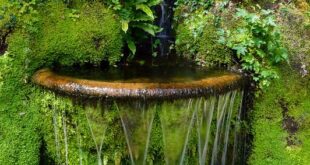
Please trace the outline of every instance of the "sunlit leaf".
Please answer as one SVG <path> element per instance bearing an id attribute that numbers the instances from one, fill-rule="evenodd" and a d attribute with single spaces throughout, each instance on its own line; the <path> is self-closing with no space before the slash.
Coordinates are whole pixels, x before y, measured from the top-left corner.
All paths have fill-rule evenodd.
<path id="1" fill-rule="evenodd" d="M 139 10 L 141 10 L 145 13 L 151 18 L 154 19 L 154 16 L 152 11 L 149 6 L 148 6 L 144 4 L 138 4 L 137 6 L 136 4 L 136 9 Z"/>
<path id="2" fill-rule="evenodd" d="M 127 21 L 122 21 L 122 30 L 126 33 L 128 30 L 129 26 L 129 22 Z"/>

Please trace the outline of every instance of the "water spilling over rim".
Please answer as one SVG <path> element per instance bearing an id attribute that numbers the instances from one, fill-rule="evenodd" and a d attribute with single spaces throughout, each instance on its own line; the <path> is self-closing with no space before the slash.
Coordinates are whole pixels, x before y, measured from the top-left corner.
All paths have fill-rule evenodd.
<path id="1" fill-rule="evenodd" d="M 242 75 L 226 71 L 208 71 L 199 69 L 179 68 L 174 68 L 176 69 L 155 67 L 153 68 L 140 70 L 143 68 L 133 69 L 113 69 L 105 71 L 106 70 L 93 69 L 89 70 L 85 69 L 78 70 L 74 69 L 62 69 L 58 70 L 46 69 L 42 69 L 36 72 L 33 76 L 33 82 L 46 88 L 66 94 L 76 96 L 95 98 L 131 99 L 168 99 L 189 98 L 213 95 L 218 95 L 241 87 L 243 83 Z"/>

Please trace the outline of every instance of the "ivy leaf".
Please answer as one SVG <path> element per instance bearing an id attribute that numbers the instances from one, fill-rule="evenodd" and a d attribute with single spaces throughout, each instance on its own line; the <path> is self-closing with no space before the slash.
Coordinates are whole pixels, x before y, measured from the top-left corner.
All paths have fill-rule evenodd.
<path id="1" fill-rule="evenodd" d="M 123 21 L 121 22 L 122 24 L 122 30 L 126 33 L 128 31 L 129 25 L 129 21 Z"/>
<path id="2" fill-rule="evenodd" d="M 270 16 L 266 18 L 265 23 L 270 26 L 274 26 L 273 27 L 277 26 L 274 20 L 271 16 Z"/>
<path id="3" fill-rule="evenodd" d="M 256 52 L 259 57 L 264 58 L 266 55 L 266 53 L 260 49 L 257 49 Z"/>
<path id="4" fill-rule="evenodd" d="M 255 14 L 249 14 L 248 17 L 248 19 L 250 23 L 254 23 L 258 21 L 259 20 L 259 16 L 258 16 Z"/>
<path id="5" fill-rule="evenodd" d="M 138 4 L 137 6 L 136 4 L 136 9 L 139 10 L 141 10 L 145 13 L 151 18 L 153 19 L 151 20 L 154 20 L 154 16 L 152 10 L 150 9 L 151 8 L 144 4 Z"/>
<path id="6" fill-rule="evenodd" d="M 238 8 L 237 11 L 236 16 L 239 17 L 244 17 L 249 14 L 248 13 L 245 9 L 242 9 Z"/>
<path id="7" fill-rule="evenodd" d="M 253 77 L 253 79 L 256 83 L 257 82 L 259 81 L 259 77 Z"/>
<path id="8" fill-rule="evenodd" d="M 232 48 L 237 51 L 237 54 L 241 55 L 245 55 L 247 51 L 246 47 L 245 47 L 241 45 L 238 45 Z"/>

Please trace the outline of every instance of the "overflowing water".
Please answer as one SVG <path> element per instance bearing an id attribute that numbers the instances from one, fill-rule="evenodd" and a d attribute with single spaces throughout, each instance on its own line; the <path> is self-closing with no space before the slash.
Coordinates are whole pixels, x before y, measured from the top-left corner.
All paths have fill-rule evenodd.
<path id="1" fill-rule="evenodd" d="M 149 164 L 197 164 L 202 165 L 209 164 L 213 165 L 222 164 L 237 164 L 238 160 L 238 151 L 240 147 L 237 143 L 240 135 L 240 122 L 242 94 L 239 90 L 235 90 L 222 95 L 205 98 L 206 97 L 163 101 L 137 101 L 105 101 L 99 100 L 92 104 L 75 104 L 70 111 L 62 107 L 53 106 L 52 111 L 47 114 L 51 119 L 51 123 L 45 124 L 54 124 L 50 131 L 53 135 L 53 140 L 47 143 L 47 147 L 53 158 L 56 164 L 136 164 L 140 165 Z"/>

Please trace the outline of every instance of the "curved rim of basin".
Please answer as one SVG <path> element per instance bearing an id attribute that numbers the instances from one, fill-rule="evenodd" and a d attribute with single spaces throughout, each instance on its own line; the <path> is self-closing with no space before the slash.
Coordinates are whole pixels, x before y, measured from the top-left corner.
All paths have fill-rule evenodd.
<path id="1" fill-rule="evenodd" d="M 57 91 L 66 94 L 77 96 L 83 96 L 93 98 L 116 98 L 120 99 L 131 98 L 151 99 L 170 98 L 189 98 L 221 94 L 228 91 L 241 88 L 243 84 L 243 77 L 239 74 L 229 72 L 219 76 L 213 77 L 206 77 L 196 80 L 185 82 L 167 82 L 163 83 L 153 82 L 140 82 L 113 82 L 98 80 L 93 80 L 83 79 L 61 75 L 58 74 L 50 69 L 42 69 L 33 74 L 33 82 L 48 89 Z"/>

